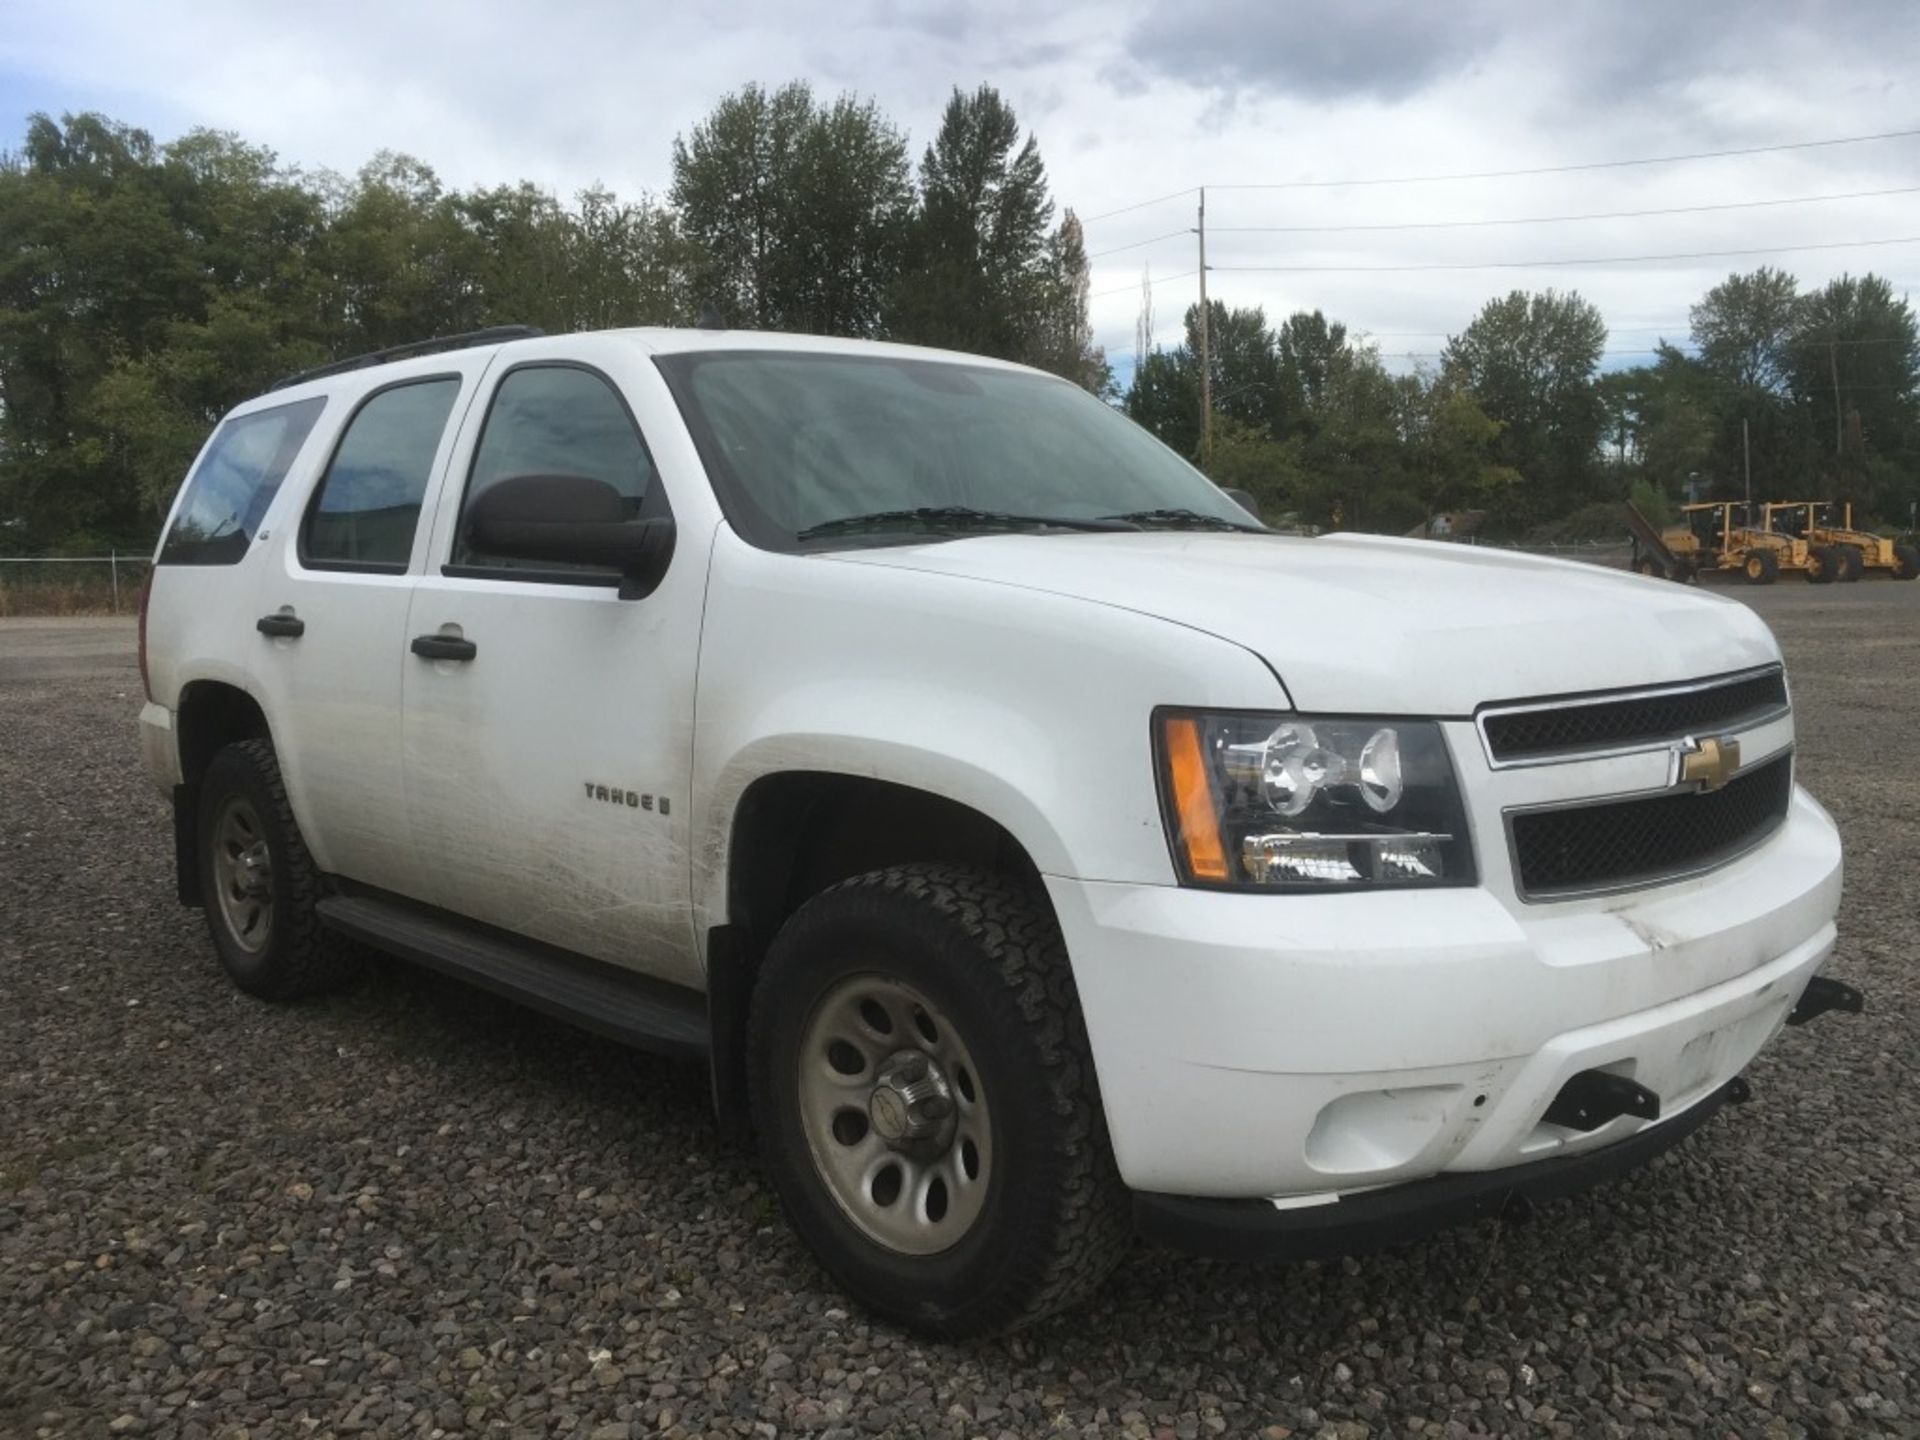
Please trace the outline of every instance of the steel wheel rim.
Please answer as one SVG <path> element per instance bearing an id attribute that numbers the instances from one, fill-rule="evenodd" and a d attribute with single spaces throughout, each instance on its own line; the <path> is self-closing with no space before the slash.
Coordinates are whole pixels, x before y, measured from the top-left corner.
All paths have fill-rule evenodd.
<path id="1" fill-rule="evenodd" d="M 918 1256 L 937 1254 L 960 1242 L 981 1216 L 992 1172 L 993 1138 L 985 1084 L 959 1030 L 921 991 L 888 976 L 865 974 L 839 980 L 815 1005 L 803 1028 L 797 1060 L 797 1092 L 801 1123 L 817 1173 L 843 1213 L 871 1241 L 895 1253 Z M 931 1133 L 888 1136 L 904 1096 L 910 1123 L 934 1119 Z M 951 1115 L 939 1116 L 939 1100 L 950 1102 Z M 903 1080 L 922 1061 L 925 1074 Z"/>
<path id="2" fill-rule="evenodd" d="M 218 814 L 213 829 L 214 882 L 222 917 L 231 939 L 248 954 L 259 954 L 271 940 L 273 921 L 272 865 L 263 825 L 250 801 L 237 795 L 227 800 Z"/>

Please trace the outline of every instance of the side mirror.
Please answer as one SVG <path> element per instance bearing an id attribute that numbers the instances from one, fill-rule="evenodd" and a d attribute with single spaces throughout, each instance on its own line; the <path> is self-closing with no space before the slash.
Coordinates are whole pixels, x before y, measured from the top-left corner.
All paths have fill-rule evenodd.
<path id="1" fill-rule="evenodd" d="M 584 565 L 616 571 L 621 576 L 620 599 L 639 599 L 651 593 L 664 575 L 673 550 L 675 531 L 671 518 L 631 519 L 627 501 L 612 486 L 591 477 L 561 474 L 516 476 L 493 484 L 472 502 L 467 515 L 468 540 L 475 551 L 510 559 Z"/>
<path id="2" fill-rule="evenodd" d="M 1244 489 L 1221 487 L 1223 492 L 1256 520 L 1263 520 L 1257 501 L 1252 494 Z"/>

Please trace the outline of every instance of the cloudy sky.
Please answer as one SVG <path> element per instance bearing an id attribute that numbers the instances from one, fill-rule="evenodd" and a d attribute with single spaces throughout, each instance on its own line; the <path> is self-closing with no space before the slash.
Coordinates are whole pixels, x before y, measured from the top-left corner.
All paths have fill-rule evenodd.
<path id="1" fill-rule="evenodd" d="M 227 0 L 0 0 L 0 146 L 16 143 L 28 112 L 95 109 L 169 137 L 195 125 L 232 129 L 302 165 L 351 171 L 382 147 L 421 155 L 455 186 L 529 177 L 564 195 L 598 180 L 626 194 L 667 188 L 671 140 L 741 82 L 806 78 L 820 91 L 871 94 L 908 133 L 918 155 L 952 86 L 998 85 L 1039 138 L 1057 199 L 1087 217 L 1099 337 L 1129 371 L 1143 270 L 1153 276 L 1157 336 L 1170 342 L 1195 291 L 1192 186 L 1207 185 L 1212 294 L 1274 315 L 1316 306 L 1368 333 L 1401 365 L 1437 350 L 1490 295 L 1516 287 L 1574 287 L 1600 304 L 1611 326 L 1610 364 L 1631 363 L 1661 335 L 1684 338 L 1688 305 L 1725 273 L 1772 260 L 1812 283 L 1871 267 L 1907 290 L 1920 280 L 1920 243 L 1789 249 L 1920 236 L 1920 136 L 1686 162 L 1402 184 L 1335 183 L 1549 168 L 1920 129 L 1920 9 L 1908 0 L 1753 3 L 1711 0 L 1515 3 L 1511 0 L 1107 0 L 1101 4 L 867 0 L 692 5 L 580 0 L 344 0 L 308 7 Z M 1772 251 L 1752 256 L 1512 268 L 1385 269 L 1733 250 Z"/>

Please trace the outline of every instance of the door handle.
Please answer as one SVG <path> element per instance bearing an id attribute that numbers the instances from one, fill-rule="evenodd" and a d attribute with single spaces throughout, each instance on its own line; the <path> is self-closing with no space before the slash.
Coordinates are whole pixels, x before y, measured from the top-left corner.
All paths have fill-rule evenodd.
<path id="1" fill-rule="evenodd" d="M 414 637 L 410 646 L 412 654 L 433 660 L 468 661 L 475 659 L 477 648 L 473 642 L 459 637 L 435 634 Z"/>
<path id="2" fill-rule="evenodd" d="M 256 630 L 264 636 L 283 638 L 297 638 L 304 634 L 305 626 L 303 621 L 293 614 L 285 612 L 277 612 L 259 618 L 256 623 Z"/>

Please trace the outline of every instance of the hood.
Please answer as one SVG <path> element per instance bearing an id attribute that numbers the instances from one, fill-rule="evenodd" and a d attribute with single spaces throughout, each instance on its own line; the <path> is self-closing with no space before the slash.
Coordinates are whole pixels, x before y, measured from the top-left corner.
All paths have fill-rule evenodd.
<path id="1" fill-rule="evenodd" d="M 1262 657 L 1279 676 L 1295 707 L 1305 710 L 1464 716 L 1485 702 L 1689 680 L 1775 661 L 1778 649 L 1765 624 L 1745 605 L 1689 587 L 1595 566 L 1462 545 L 1355 535 L 1304 538 L 1212 532 L 1147 532 L 1135 534 L 1024 534 L 833 552 L 832 560 L 937 573 L 1073 596 L 1158 617 L 1238 643 Z"/>

